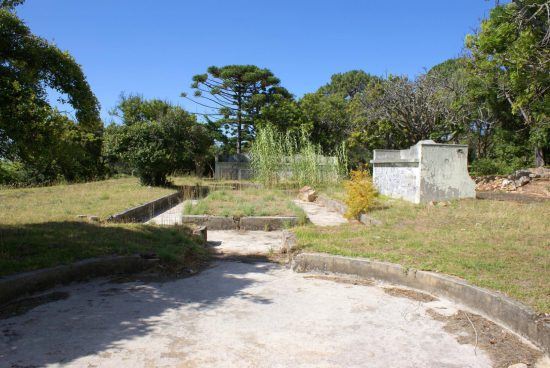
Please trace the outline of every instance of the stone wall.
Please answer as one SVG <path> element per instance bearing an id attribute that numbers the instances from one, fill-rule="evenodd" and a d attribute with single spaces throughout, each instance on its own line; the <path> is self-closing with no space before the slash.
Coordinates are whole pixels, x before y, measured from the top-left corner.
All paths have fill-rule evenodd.
<path id="1" fill-rule="evenodd" d="M 459 198 L 475 198 L 475 184 L 468 174 L 467 169 L 467 146 L 461 145 L 439 144 L 432 141 L 421 141 L 406 150 L 374 150 L 374 158 L 370 161 L 373 165 L 373 180 L 376 187 L 381 194 L 391 197 L 403 199 L 415 203 L 422 203 L 432 201 L 441 201 Z"/>

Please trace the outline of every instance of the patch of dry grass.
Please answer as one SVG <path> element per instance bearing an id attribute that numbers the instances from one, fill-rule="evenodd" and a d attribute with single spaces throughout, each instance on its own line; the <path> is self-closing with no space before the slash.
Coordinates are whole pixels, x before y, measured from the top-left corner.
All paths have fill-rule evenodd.
<path id="1" fill-rule="evenodd" d="M 75 220 L 77 215 L 84 214 L 94 215 L 104 218 L 128 208 L 136 206 L 174 192 L 174 189 L 166 188 L 142 186 L 137 178 L 129 177 L 77 184 L 60 185 L 32 188 L 4 189 L 0 190 L 0 224 L 36 223 L 50 221 L 60 221 Z"/>
<path id="2" fill-rule="evenodd" d="M 321 188 L 318 190 L 320 194 L 325 196 L 339 201 L 344 202 L 344 201 L 346 197 L 346 193 L 344 188 L 343 185 L 339 184 L 337 185 L 325 186 Z"/>
<path id="3" fill-rule="evenodd" d="M 18 272 L 64 264 L 91 257 L 140 253 L 156 253 L 163 261 L 179 265 L 188 263 L 191 259 L 202 256 L 203 251 L 198 239 L 193 236 L 187 227 L 163 227 L 140 224 L 119 224 L 89 223 L 77 220 L 76 216 L 80 214 L 96 215 L 103 219 L 112 214 L 174 192 L 175 189 L 141 186 L 136 178 L 128 177 L 87 183 L 33 188 L 0 189 L 0 276 Z"/>
<path id="4" fill-rule="evenodd" d="M 463 278 L 474 284 L 503 292 L 534 307 L 539 312 L 550 313 L 550 201 L 539 203 L 524 203 L 481 200 L 468 200 L 456 201 L 445 207 L 425 205 L 416 205 L 397 200 L 385 200 L 380 209 L 370 212 L 371 216 L 382 221 L 383 225 L 374 227 L 352 224 L 327 228 L 303 227 L 295 229 L 301 249 L 305 250 L 368 258 L 398 263 L 408 267 L 445 273 Z"/>
<path id="5" fill-rule="evenodd" d="M 195 206 L 189 203 L 184 207 L 184 214 L 191 214 L 195 215 L 204 214 L 223 216 L 227 217 L 260 216 L 296 216 L 305 218 L 305 214 L 302 209 L 295 205 L 292 200 L 295 196 L 294 192 L 288 191 L 249 188 L 241 190 L 221 190 L 210 193 L 206 198 L 199 200 Z"/>

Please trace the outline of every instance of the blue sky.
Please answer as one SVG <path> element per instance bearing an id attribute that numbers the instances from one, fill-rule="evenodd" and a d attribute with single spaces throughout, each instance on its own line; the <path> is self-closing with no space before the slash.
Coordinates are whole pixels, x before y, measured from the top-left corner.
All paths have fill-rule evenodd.
<path id="1" fill-rule="evenodd" d="M 69 51 L 82 66 L 90 84 L 102 107 L 102 117 L 109 122 L 108 111 L 115 106 L 121 92 L 142 94 L 146 97 L 165 99 L 183 106 L 194 113 L 204 110 L 179 97 L 181 91 L 189 91 L 192 75 L 205 72 L 209 65 L 254 64 L 271 69 L 287 89 L 297 96 L 314 91 L 329 80 L 332 74 L 359 68 L 376 75 L 397 74 L 415 75 L 461 52 L 465 35 L 473 31 L 494 5 L 494 1 L 476 0 L 370 0 L 334 0 L 220 1 L 212 0 L 189 1 L 165 0 L 28 0 L 16 11 L 34 33 L 56 43 L 61 49 Z"/>

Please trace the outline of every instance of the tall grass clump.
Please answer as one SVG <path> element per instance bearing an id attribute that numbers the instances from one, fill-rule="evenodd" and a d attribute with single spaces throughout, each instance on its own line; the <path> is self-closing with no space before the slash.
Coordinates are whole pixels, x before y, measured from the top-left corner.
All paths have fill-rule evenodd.
<path id="1" fill-rule="evenodd" d="M 286 154 L 284 144 L 281 144 L 281 135 L 272 128 L 265 128 L 259 131 L 251 148 L 251 166 L 256 180 L 268 187 L 274 187 L 280 180 L 280 171 L 282 162 Z"/>
<path id="2" fill-rule="evenodd" d="M 288 133 L 283 135 L 272 127 L 268 126 L 259 131 L 251 148 L 251 164 L 255 180 L 268 187 L 273 187 L 283 183 L 294 183 L 298 185 L 321 185 L 338 182 L 346 175 L 347 167 L 347 158 L 344 145 L 336 148 L 333 156 L 325 156 L 320 146 L 313 143 L 302 133 L 298 138 Z"/>

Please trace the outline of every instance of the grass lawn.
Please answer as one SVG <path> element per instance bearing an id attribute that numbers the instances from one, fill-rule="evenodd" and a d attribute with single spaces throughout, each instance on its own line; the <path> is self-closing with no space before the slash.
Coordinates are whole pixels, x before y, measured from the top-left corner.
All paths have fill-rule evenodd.
<path id="1" fill-rule="evenodd" d="M 96 215 L 103 219 L 110 215 L 173 192 L 173 189 L 141 186 L 136 178 L 122 178 L 88 183 L 34 188 L 0 189 L 0 275 L 4 275 L 67 263 L 82 259 L 99 256 L 131 254 L 143 252 L 155 252 L 165 262 L 187 263 L 196 257 L 202 256 L 202 251 L 196 238 L 191 235 L 189 229 L 182 227 L 162 227 L 139 224 L 119 224 L 89 223 L 77 220 L 76 216 L 80 214 Z"/>
<path id="2" fill-rule="evenodd" d="M 0 189 L 0 224 L 11 224 L 34 223 L 38 222 L 75 220 L 76 216 L 82 214 L 96 215 L 103 219 L 122 210 L 133 207 L 174 192 L 174 189 L 166 188 L 141 186 L 137 178 L 127 177 L 86 183 L 32 188 Z"/>
<path id="3" fill-rule="evenodd" d="M 248 188 L 241 190 L 221 190 L 210 193 L 206 198 L 199 200 L 197 204 L 193 206 L 189 201 L 184 208 L 184 214 L 191 214 L 195 215 L 204 214 L 232 217 L 253 216 L 272 216 L 276 215 L 287 216 L 296 216 L 305 220 L 306 216 L 303 210 L 294 204 L 291 200 L 295 198 L 295 193 L 290 191 Z"/>
<path id="4" fill-rule="evenodd" d="M 468 200 L 456 201 L 445 207 L 411 204 L 397 200 L 385 200 L 381 209 L 370 212 L 371 216 L 383 221 L 383 225 L 374 227 L 361 225 L 347 224 L 339 227 L 321 228 L 306 226 L 295 229 L 300 247 L 305 251 L 314 251 L 349 256 L 363 257 L 402 264 L 407 267 L 440 272 L 460 277 L 476 285 L 500 291 L 535 308 L 539 312 L 550 313 L 550 201 L 531 204 L 483 200 Z"/>
<path id="5" fill-rule="evenodd" d="M 345 189 L 344 188 L 342 184 L 335 184 L 337 185 L 326 186 L 318 189 L 319 194 L 326 196 L 326 197 L 334 199 L 339 201 L 344 202 L 346 195 Z"/>

